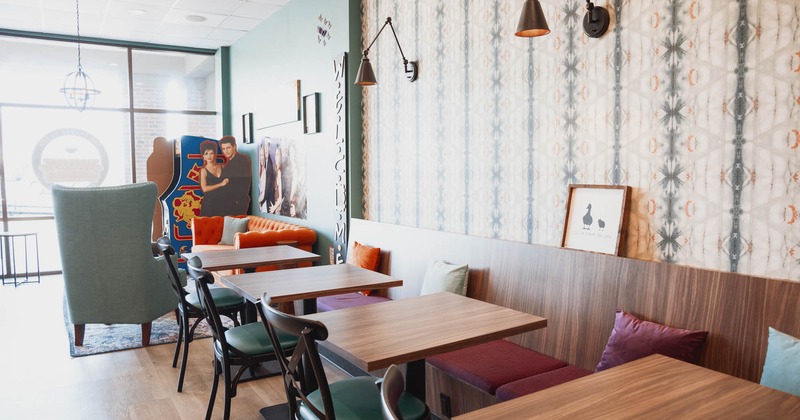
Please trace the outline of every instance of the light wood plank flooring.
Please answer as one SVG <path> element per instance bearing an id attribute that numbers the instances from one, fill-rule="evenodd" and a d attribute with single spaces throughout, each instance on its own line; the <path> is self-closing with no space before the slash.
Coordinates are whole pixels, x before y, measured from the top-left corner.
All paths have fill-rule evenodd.
<path id="1" fill-rule="evenodd" d="M 178 369 L 170 367 L 175 344 L 168 344 L 77 358 L 70 357 L 62 310 L 63 281 L 59 275 L 42 277 L 42 284 L 28 284 L 14 288 L 12 284 L 0 287 L 0 411 L 0 419 L 202 419 L 205 414 L 213 373 L 211 339 L 195 340 L 190 346 L 188 366 L 182 394 L 176 391 Z M 272 377 L 239 384 L 237 396 L 232 400 L 232 419 L 261 419 L 258 411 L 261 407 L 285 402 L 285 395 L 279 377 Z M 328 378 L 332 382 L 345 378 L 347 374 L 328 364 Z M 223 400 L 220 388 L 215 405 L 214 418 L 221 418 Z"/>

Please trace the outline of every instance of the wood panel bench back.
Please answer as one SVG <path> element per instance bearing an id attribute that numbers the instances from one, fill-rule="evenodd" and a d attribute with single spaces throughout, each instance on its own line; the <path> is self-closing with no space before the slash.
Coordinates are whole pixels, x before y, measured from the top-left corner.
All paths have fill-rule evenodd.
<path id="1" fill-rule="evenodd" d="M 624 309 L 644 319 L 680 328 L 709 330 L 710 334 L 701 361 L 703 366 L 752 381 L 759 381 L 766 352 L 768 325 L 794 336 L 800 336 L 800 283 L 796 282 L 701 269 L 673 264 L 638 260 L 571 250 L 353 219 L 350 226 L 350 239 L 382 248 L 381 271 L 404 280 L 404 286 L 388 291 L 391 298 L 398 299 L 419 294 L 427 265 L 434 259 L 455 263 L 468 263 L 470 267 L 468 296 L 548 318 L 548 328 L 514 337 L 512 341 L 573 365 L 592 370 L 596 367 L 613 326 L 615 309 Z"/>

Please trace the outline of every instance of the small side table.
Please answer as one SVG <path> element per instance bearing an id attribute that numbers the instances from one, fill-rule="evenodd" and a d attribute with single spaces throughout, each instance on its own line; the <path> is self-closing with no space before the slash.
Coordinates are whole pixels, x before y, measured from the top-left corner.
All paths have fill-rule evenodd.
<path id="1" fill-rule="evenodd" d="M 34 283 L 41 283 L 41 278 L 39 256 L 38 235 L 34 232 L 0 232 L 0 256 L 3 260 L 0 269 L 2 276 L 2 285 L 12 284 L 12 281 L 5 281 L 13 275 L 13 283 L 15 287 L 21 284 Z M 25 263 L 25 281 L 18 281 L 16 261 L 16 239 L 21 237 L 24 241 Z M 28 237 L 33 237 L 35 244 L 36 270 L 36 280 L 31 280 L 31 274 L 29 270 L 28 241 Z M 6 249 L 7 242 L 10 249 Z M 10 272 L 6 271 L 10 268 Z M 5 259 L 8 255 L 8 260 Z"/>

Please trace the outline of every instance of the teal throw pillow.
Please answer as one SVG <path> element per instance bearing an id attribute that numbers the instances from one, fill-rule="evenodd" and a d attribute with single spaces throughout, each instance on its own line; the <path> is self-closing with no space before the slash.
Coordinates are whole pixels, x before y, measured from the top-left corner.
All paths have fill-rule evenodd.
<path id="1" fill-rule="evenodd" d="M 800 339 L 781 332 L 769 326 L 768 348 L 760 384 L 772 388 L 792 394 L 800 396 Z"/>
<path id="2" fill-rule="evenodd" d="M 249 218 L 236 218 L 228 216 L 224 216 L 224 221 L 222 237 L 219 243 L 221 245 L 234 245 L 234 237 L 235 233 L 243 232 L 247 232 L 248 226 Z"/>
<path id="3" fill-rule="evenodd" d="M 468 265 L 456 265 L 450 264 L 440 261 L 433 261 L 426 271 L 423 282 L 422 289 L 420 294 L 423 295 L 446 291 L 462 295 L 466 295 L 467 287 Z"/>

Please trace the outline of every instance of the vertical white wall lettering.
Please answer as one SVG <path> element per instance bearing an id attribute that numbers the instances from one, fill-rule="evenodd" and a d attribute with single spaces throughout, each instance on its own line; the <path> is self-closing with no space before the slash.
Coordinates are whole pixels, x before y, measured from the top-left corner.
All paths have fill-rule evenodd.
<path id="1" fill-rule="evenodd" d="M 346 52 L 334 60 L 334 68 L 336 91 L 335 111 L 336 119 L 335 129 L 336 157 L 334 168 L 336 180 L 335 185 L 335 203 L 336 222 L 333 247 L 333 253 L 334 263 L 339 264 L 345 262 L 347 250 L 348 195 L 347 186 L 347 132 L 346 128 L 347 116 L 347 70 L 346 66 L 347 60 Z"/>

